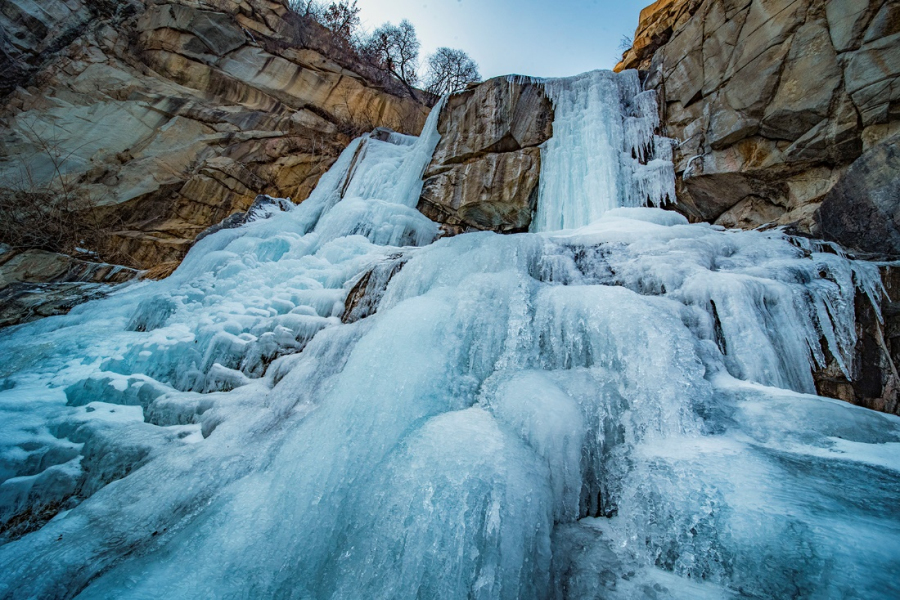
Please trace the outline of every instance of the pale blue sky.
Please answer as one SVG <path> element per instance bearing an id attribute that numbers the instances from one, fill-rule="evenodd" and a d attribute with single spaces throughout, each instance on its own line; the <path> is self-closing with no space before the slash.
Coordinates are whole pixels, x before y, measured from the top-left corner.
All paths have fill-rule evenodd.
<path id="1" fill-rule="evenodd" d="M 464 50 L 478 62 L 482 76 L 486 78 L 512 73 L 544 77 L 567 76 L 599 68 L 612 68 L 619 53 L 618 46 L 623 35 L 632 36 L 637 26 L 640 11 L 654 0 L 358 0 L 364 27 L 370 30 L 387 21 L 397 23 L 405 17 L 415 25 L 422 44 L 422 58 L 438 47 L 447 46 Z"/>

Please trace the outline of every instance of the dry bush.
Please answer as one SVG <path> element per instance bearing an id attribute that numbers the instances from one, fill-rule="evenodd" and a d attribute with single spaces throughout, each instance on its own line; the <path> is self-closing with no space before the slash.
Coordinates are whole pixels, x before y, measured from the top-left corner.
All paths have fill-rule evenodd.
<path id="1" fill-rule="evenodd" d="M 75 178 L 64 170 L 63 164 L 77 149 L 64 153 L 59 142 L 38 135 L 33 128 L 29 128 L 42 158 L 48 159 L 53 171 L 49 181 L 38 181 L 32 172 L 31 165 L 23 159 L 16 180 L 8 182 L 0 190 L 0 241 L 17 250 L 39 249 L 67 254 L 91 253 L 111 257 L 116 253 L 109 243 L 110 236 L 115 224 L 106 219 L 101 221 L 96 209 L 100 199 L 79 192 Z"/>

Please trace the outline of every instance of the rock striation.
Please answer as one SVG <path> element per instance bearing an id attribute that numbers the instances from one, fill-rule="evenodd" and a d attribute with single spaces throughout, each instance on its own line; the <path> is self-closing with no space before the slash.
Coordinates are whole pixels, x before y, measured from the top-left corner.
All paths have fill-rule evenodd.
<path id="1" fill-rule="evenodd" d="M 815 210 L 865 150 L 880 144 L 900 129 L 900 4 L 885 0 L 660 0 L 643 11 L 633 45 L 616 69 L 636 68 L 646 73 L 645 88 L 658 90 L 667 134 L 681 141 L 675 155 L 679 177 L 679 209 L 692 219 L 718 223 L 730 227 L 755 227 L 769 223 L 794 226 L 804 233 L 820 234 Z M 854 248 L 852 236 L 837 239 Z"/>
<path id="2" fill-rule="evenodd" d="M 48 316 L 65 314 L 75 306 L 86 301 L 106 295 L 114 285 L 133 280 L 141 274 L 137 271 L 123 267 L 41 250 L 16 252 L 0 244 L 0 328 L 28 322 Z"/>
<path id="3" fill-rule="evenodd" d="M 552 136 L 553 109 L 541 83 L 503 77 L 493 79 L 449 98 L 440 115 L 438 130 L 442 136 L 424 176 L 424 185 L 418 208 L 425 215 L 441 224 L 446 232 L 453 233 L 474 230 L 490 230 L 507 233 L 527 230 L 536 205 L 541 161 L 540 146 Z"/>
<path id="4" fill-rule="evenodd" d="M 4 71 L 0 119 L 0 187 L 10 190 L 67 189 L 93 206 L 110 238 L 103 257 L 133 268 L 170 270 L 181 260 L 199 233 L 235 212 L 246 210 L 260 193 L 303 201 L 352 136 L 379 125 L 414 134 L 419 132 L 429 109 L 421 102 L 379 80 L 330 42 L 326 30 L 293 14 L 284 0 L 47 0 L 7 0 L 0 11 L 0 67 Z"/>

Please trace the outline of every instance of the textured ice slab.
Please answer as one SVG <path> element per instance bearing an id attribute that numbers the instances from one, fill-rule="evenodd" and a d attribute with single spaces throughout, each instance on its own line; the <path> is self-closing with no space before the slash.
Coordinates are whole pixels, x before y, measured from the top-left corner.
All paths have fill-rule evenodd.
<path id="1" fill-rule="evenodd" d="M 530 230 L 538 232 L 575 228 L 587 225 L 616 207 L 658 206 L 675 201 L 674 174 L 671 152 L 671 141 L 655 135 L 659 122 L 655 91 L 642 92 L 637 71 L 628 71 L 618 74 L 607 71 L 595 71 L 571 78 L 545 80 L 545 89 L 554 106 L 553 136 L 543 147 L 538 207 Z"/>
<path id="2" fill-rule="evenodd" d="M 0 520 L 0 598 L 895 598 L 900 592 L 896 557 L 900 551 L 900 419 L 812 395 L 811 368 L 829 352 L 849 363 L 855 336 L 853 301 L 857 292 L 879 296 L 876 270 L 780 232 L 739 232 L 695 224 L 662 209 L 620 207 L 576 229 L 505 236 L 481 232 L 435 241 L 436 226 L 411 209 L 437 137 L 435 110 L 422 138 L 354 141 L 304 205 L 202 239 L 176 273 L 164 282 L 141 283 L 57 317 L 0 333 Z M 347 293 L 369 269 L 405 260 L 389 281 L 373 315 L 347 325 L 340 319 Z"/>

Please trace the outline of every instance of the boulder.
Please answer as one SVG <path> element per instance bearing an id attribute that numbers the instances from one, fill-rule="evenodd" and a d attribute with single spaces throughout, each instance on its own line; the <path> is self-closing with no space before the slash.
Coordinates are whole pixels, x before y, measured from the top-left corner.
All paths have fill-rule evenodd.
<path id="1" fill-rule="evenodd" d="M 877 255 L 900 256 L 900 136 L 896 136 L 870 149 L 852 164 L 846 173 L 829 192 L 816 215 L 823 236 L 848 248 Z"/>
<path id="2" fill-rule="evenodd" d="M 487 154 L 426 178 L 418 208 L 426 216 L 435 221 L 455 228 L 498 231 L 505 233 L 527 231 L 536 207 L 540 169 L 540 150 L 535 147 L 511 152 Z"/>
<path id="3" fill-rule="evenodd" d="M 425 181 L 418 209 L 431 219 L 444 225 L 445 233 L 455 233 L 468 230 L 489 230 L 501 232 L 527 231 L 535 208 L 540 174 L 540 145 L 552 136 L 553 108 L 540 83 L 503 78 L 496 78 L 449 98 L 440 116 L 438 129 L 442 136 L 424 176 Z"/>

